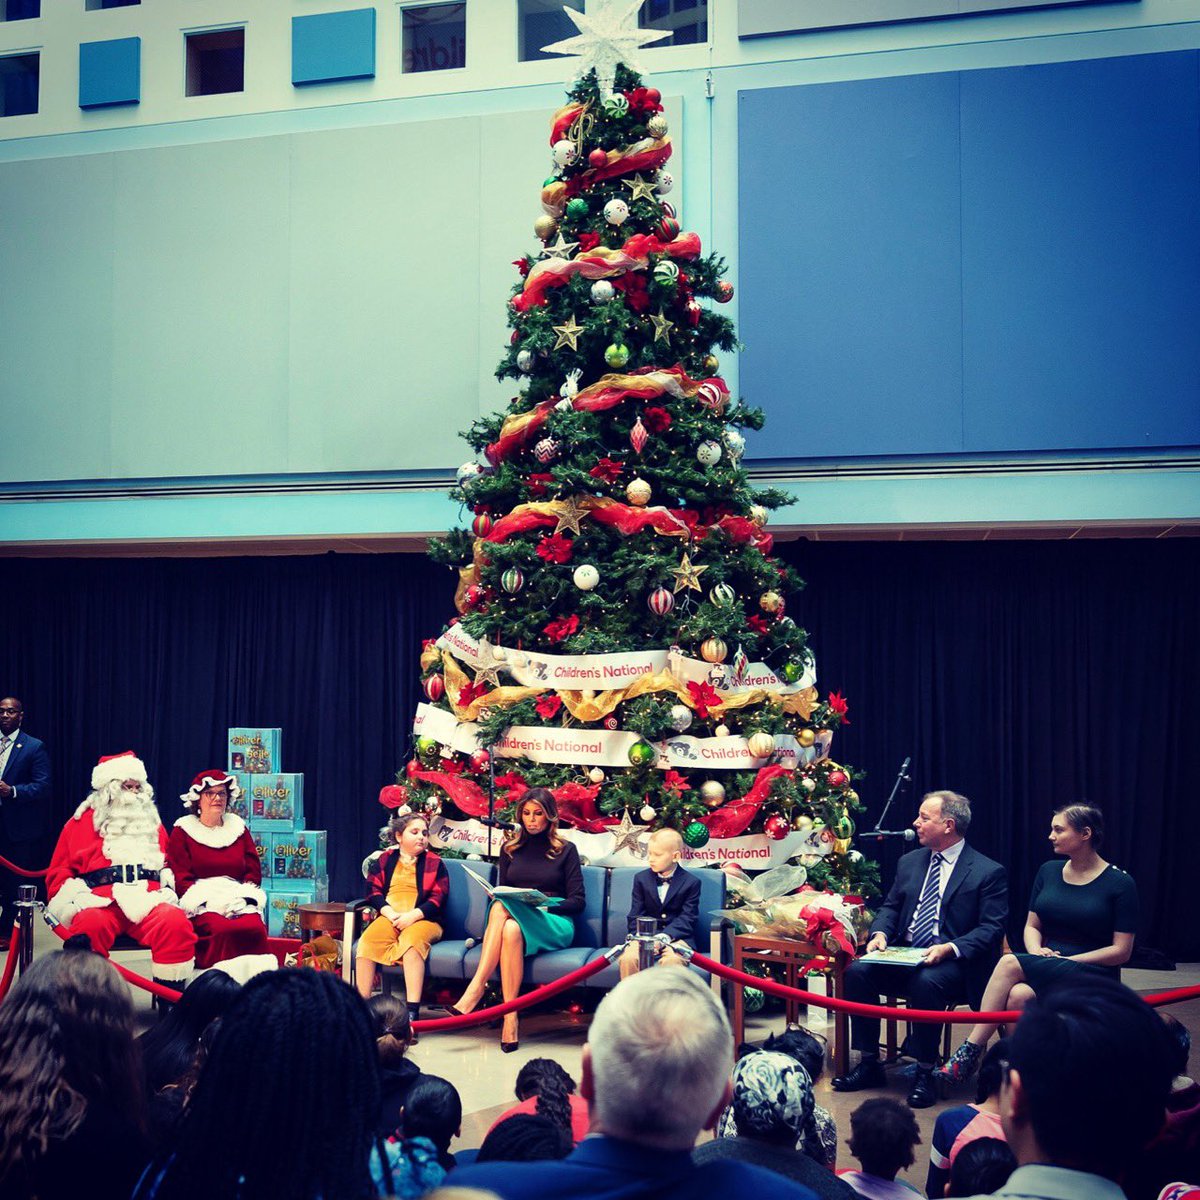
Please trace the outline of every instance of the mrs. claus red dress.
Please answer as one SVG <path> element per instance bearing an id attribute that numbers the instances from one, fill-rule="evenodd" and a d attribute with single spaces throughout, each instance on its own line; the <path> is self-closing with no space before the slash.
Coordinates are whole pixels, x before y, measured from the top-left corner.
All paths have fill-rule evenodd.
<path id="1" fill-rule="evenodd" d="M 270 953 L 264 921 L 265 896 L 261 888 L 261 866 L 254 842 L 241 817 L 227 812 L 219 826 L 209 829 L 193 813 L 176 820 L 167 846 L 167 861 L 173 872 L 181 907 L 192 920 L 197 934 L 196 966 L 201 969 L 242 955 Z"/>

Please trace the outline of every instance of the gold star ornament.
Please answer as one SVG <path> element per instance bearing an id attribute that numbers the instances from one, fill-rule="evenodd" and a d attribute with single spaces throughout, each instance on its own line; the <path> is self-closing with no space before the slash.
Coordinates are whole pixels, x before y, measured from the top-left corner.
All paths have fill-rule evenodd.
<path id="1" fill-rule="evenodd" d="M 708 569 L 707 565 L 697 565 L 692 563 L 688 554 L 684 553 L 680 565 L 671 572 L 675 578 L 675 584 L 672 592 L 676 594 L 685 588 L 697 591 L 701 591 L 699 576 Z"/>
<path id="2" fill-rule="evenodd" d="M 625 808 L 620 821 L 612 830 L 615 840 L 611 853 L 618 853 L 625 848 L 638 857 L 646 858 L 646 850 L 642 845 L 640 841 L 644 828 L 633 823 L 629 810 Z"/>
<path id="3" fill-rule="evenodd" d="M 567 346 L 572 350 L 578 350 L 578 339 L 583 330 L 583 326 L 579 325 L 572 314 L 564 324 L 551 326 L 558 336 L 553 349 L 557 350 Z"/>
<path id="4" fill-rule="evenodd" d="M 633 177 L 622 180 L 623 185 L 631 188 L 630 204 L 640 199 L 656 199 L 655 183 L 646 180 L 640 173 Z"/>
<path id="5" fill-rule="evenodd" d="M 479 645 L 476 661 L 473 668 L 475 684 L 488 683 L 495 687 L 499 687 L 498 673 L 501 668 L 501 662 L 495 656 L 492 644 L 486 640 L 482 640 Z"/>
<path id="6" fill-rule="evenodd" d="M 556 503 L 556 525 L 553 533 L 558 534 L 566 530 L 577 535 L 581 534 L 580 521 L 588 516 L 589 509 L 580 505 L 576 497 L 572 496 Z"/>
<path id="7" fill-rule="evenodd" d="M 659 314 L 650 316 L 650 320 L 655 329 L 654 342 L 661 340 L 669 344 L 670 336 L 670 332 L 673 328 L 675 323 L 666 318 L 662 310 L 660 310 Z"/>

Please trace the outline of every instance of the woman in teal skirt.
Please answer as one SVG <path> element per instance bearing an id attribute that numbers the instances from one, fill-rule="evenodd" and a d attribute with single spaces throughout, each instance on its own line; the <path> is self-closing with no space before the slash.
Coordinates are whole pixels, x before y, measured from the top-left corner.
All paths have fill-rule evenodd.
<path id="1" fill-rule="evenodd" d="M 1024 934 L 1027 953 L 1005 954 L 996 965 L 982 998 L 981 1011 L 1020 1010 L 1035 994 L 1043 994 L 1063 981 L 1105 975 L 1119 979 L 1120 967 L 1132 954 L 1139 913 L 1137 889 L 1131 877 L 1102 858 L 1098 852 L 1103 839 L 1103 817 L 1099 808 L 1077 803 L 1054 812 L 1049 839 L 1055 854 L 1067 862 L 1050 861 L 1042 865 L 1034 882 Z M 983 1051 L 998 1026 L 978 1023 L 937 1075 L 947 1081 L 962 1081 L 975 1073 Z"/>
<path id="2" fill-rule="evenodd" d="M 503 1000 L 516 999 L 522 983 L 525 956 L 568 947 L 574 938 L 573 917 L 584 910 L 585 897 L 582 870 L 577 849 L 558 834 L 558 807 L 551 791 L 537 787 L 526 792 L 518 804 L 518 825 L 506 838 L 497 862 L 499 885 L 536 889 L 555 900 L 547 906 L 536 906 L 512 899 L 493 899 L 488 912 L 477 970 L 459 1001 L 447 1010 L 456 1016 L 470 1012 L 481 1002 L 488 979 L 499 965 Z M 515 1050 L 519 1043 L 517 1013 L 504 1016 L 500 1045 L 505 1052 Z"/>

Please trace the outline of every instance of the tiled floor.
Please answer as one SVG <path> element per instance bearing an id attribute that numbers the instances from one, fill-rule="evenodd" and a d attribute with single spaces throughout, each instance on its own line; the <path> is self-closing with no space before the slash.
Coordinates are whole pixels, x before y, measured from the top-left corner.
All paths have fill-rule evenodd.
<path id="1" fill-rule="evenodd" d="M 519 1068 L 532 1057 L 554 1057 L 573 1077 L 578 1078 L 582 1048 L 587 1036 L 587 1016 L 545 1010 L 521 1019 L 521 1045 L 516 1053 L 504 1055 L 499 1048 L 499 1028 L 483 1028 L 460 1034 L 427 1034 L 413 1050 L 412 1057 L 425 1072 L 444 1076 L 458 1087 L 464 1103 L 462 1138 L 452 1148 L 477 1146 L 493 1120 L 514 1101 L 513 1086 Z M 849 1130 L 849 1114 L 862 1100 L 873 1094 L 887 1094 L 903 1100 L 907 1089 L 897 1067 L 890 1070 L 890 1088 L 884 1093 L 865 1092 L 849 1095 L 832 1091 L 828 1075 L 817 1084 L 818 1101 L 834 1114 L 843 1142 L 839 1166 L 854 1165 L 843 1144 Z M 1125 971 L 1123 980 L 1138 992 L 1149 993 L 1200 983 L 1200 964 L 1183 964 L 1174 972 Z M 747 1017 L 747 1040 L 757 1042 L 784 1027 L 783 1012 Z M 1190 1029 L 1200 1045 L 1200 1000 L 1173 1006 L 1171 1011 Z M 123 965 L 146 975 L 150 956 L 139 951 L 118 956 Z M 53 932 L 40 925 L 35 938 L 35 954 L 45 953 L 59 944 Z M 927 1145 L 939 1107 L 917 1111 L 923 1142 Z M 808 1021 L 809 1027 L 832 1038 L 832 1022 L 826 1022 L 823 1011 L 813 1008 Z M 928 1157 L 919 1153 L 918 1162 L 905 1178 L 922 1189 L 924 1185 Z M 137 991 L 137 1004 L 149 1016 L 149 1000 L 145 993 Z M 973 1098 L 966 1087 L 961 1096 L 952 1097 L 948 1103 L 960 1103 Z M 967 1026 L 956 1026 L 955 1043 L 965 1036 Z"/>

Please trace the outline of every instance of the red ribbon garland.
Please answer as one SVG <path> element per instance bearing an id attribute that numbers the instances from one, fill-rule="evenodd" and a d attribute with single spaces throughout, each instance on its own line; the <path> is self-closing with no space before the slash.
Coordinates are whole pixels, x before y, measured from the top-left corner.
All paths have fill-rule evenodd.
<path id="1" fill-rule="evenodd" d="M 752 787 L 741 799 L 730 802 L 703 820 L 712 837 L 721 838 L 739 836 L 750 826 L 768 795 L 773 781 L 788 770 L 781 765 L 775 764 L 759 769 Z"/>

